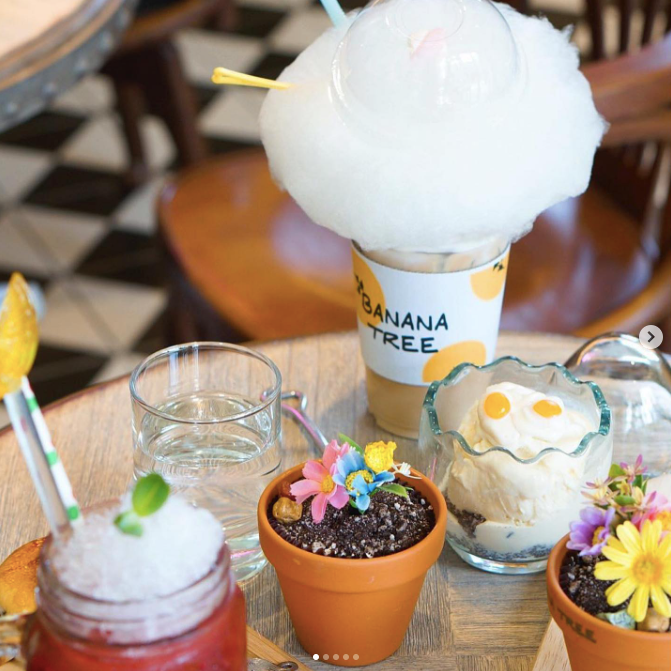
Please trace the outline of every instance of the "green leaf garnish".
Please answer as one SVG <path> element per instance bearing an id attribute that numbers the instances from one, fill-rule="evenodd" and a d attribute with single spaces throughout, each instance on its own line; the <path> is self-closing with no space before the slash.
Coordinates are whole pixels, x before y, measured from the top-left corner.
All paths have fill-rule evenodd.
<path id="1" fill-rule="evenodd" d="M 354 441 L 343 433 L 339 433 L 338 438 L 341 443 L 347 443 L 354 449 L 362 455 L 364 455 L 364 450 Z"/>
<path id="2" fill-rule="evenodd" d="M 634 497 L 627 495 L 619 495 L 614 498 L 614 500 L 617 504 L 621 506 L 626 506 L 631 505 L 635 503 Z"/>
<path id="3" fill-rule="evenodd" d="M 387 492 L 396 495 L 400 496 L 407 499 L 409 498 L 408 490 L 404 486 L 394 483 L 389 483 L 391 484 L 381 485 L 378 490 Z"/>
<path id="4" fill-rule="evenodd" d="M 132 511 L 128 511 L 118 515 L 114 520 L 114 524 L 125 534 L 137 536 L 142 536 L 143 532 L 143 528 L 136 514 Z"/>
<path id="5" fill-rule="evenodd" d="M 152 473 L 138 480 L 132 496 L 132 503 L 134 512 L 141 517 L 146 517 L 158 511 L 163 505 L 169 496 L 170 488 L 163 478 L 157 473 Z"/>
<path id="6" fill-rule="evenodd" d="M 169 497 L 170 487 L 158 473 L 152 473 L 139 479 L 132 494 L 132 510 L 122 512 L 115 518 L 114 523 L 120 531 L 126 534 L 141 537 L 144 531 L 140 518 L 148 516 L 158 511 Z"/>

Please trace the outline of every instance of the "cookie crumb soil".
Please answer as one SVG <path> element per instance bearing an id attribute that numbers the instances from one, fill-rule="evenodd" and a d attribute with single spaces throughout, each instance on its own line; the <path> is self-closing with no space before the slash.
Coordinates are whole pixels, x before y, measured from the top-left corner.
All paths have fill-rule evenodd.
<path id="1" fill-rule="evenodd" d="M 572 551 L 566 554 L 559 578 L 560 585 L 565 593 L 578 607 L 595 616 L 601 613 L 610 613 L 619 611 L 626 607 L 628 602 L 615 608 L 610 606 L 606 600 L 605 591 L 614 582 L 597 580 L 594 575 L 594 568 L 597 562 L 605 558 L 586 555 L 581 558 L 577 552 Z"/>
<path id="2" fill-rule="evenodd" d="M 590 614 L 598 617 L 607 614 L 620 613 L 626 610 L 629 604 L 629 600 L 615 607 L 610 606 L 607 601 L 605 591 L 615 582 L 595 579 L 594 570 L 597 563 L 606 559 L 603 555 L 595 556 L 586 555 L 581 557 L 577 551 L 569 551 L 565 558 L 560 571 L 559 582 L 563 591 L 573 603 Z M 661 632 L 671 631 L 671 621 L 667 618 L 661 618 L 668 628 L 660 626 L 659 617 L 651 617 L 655 622 L 640 623 L 635 627 L 639 630 Z"/>
<path id="3" fill-rule="evenodd" d="M 372 496 L 369 509 L 363 514 L 349 505 L 340 510 L 328 505 L 323 521 L 319 523 L 314 522 L 311 511 L 311 501 L 304 501 L 302 519 L 286 525 L 272 516 L 272 503 L 268 513 L 270 525 L 283 538 L 294 546 L 319 555 L 341 558 L 372 558 L 394 554 L 414 546 L 426 537 L 435 526 L 435 515 L 432 505 L 417 491 L 411 488 L 408 499 L 381 490 Z"/>
<path id="4" fill-rule="evenodd" d="M 447 496 L 445 496 L 447 507 L 451 514 L 455 517 L 462 528 L 470 538 L 474 538 L 477 526 L 485 522 L 486 518 L 479 514 L 457 508 Z"/>

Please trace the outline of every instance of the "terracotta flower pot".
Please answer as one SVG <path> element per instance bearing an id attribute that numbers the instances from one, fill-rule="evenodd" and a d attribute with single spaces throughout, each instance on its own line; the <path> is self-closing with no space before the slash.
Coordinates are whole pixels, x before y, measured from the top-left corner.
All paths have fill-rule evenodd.
<path id="1" fill-rule="evenodd" d="M 669 671 L 671 667 L 671 633 L 652 633 L 618 628 L 589 614 L 577 606 L 568 598 L 559 585 L 559 573 L 567 551 L 566 544 L 569 538 L 567 534 L 555 547 L 550 554 L 547 570 L 548 602 L 551 614 L 563 633 L 571 665 L 572 671 Z"/>
<path id="2" fill-rule="evenodd" d="M 428 569 L 437 561 L 444 545 L 447 513 L 445 500 L 436 486 L 426 478 L 406 481 L 424 495 L 433 507 L 437 523 L 427 537 L 413 547 L 392 555 L 369 559 L 348 559 L 320 556 L 293 546 L 274 531 L 268 520 L 269 507 L 284 482 L 292 483 L 302 478 L 301 465 L 287 471 L 272 482 L 261 496 L 258 508 L 260 542 L 266 556 L 275 569 L 299 641 L 310 655 L 318 654 L 321 660 L 328 654 L 328 662 L 341 666 L 354 667 L 376 663 L 393 654 L 401 644 L 408 627 Z"/>

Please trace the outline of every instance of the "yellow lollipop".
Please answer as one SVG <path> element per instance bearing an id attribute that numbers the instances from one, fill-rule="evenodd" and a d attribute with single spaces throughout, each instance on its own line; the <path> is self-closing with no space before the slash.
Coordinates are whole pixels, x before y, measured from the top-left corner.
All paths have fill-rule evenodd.
<path id="1" fill-rule="evenodd" d="M 13 273 L 10 280 L 7 294 L 0 308 L 0 398 L 20 388 L 22 378 L 27 375 L 33 365 L 38 345 L 38 331 L 37 320 L 34 308 L 30 300 L 29 289 L 24 277 L 19 273 Z"/>
<path id="2" fill-rule="evenodd" d="M 81 512 L 63 465 L 53 444 L 48 428 L 28 380 L 27 375 L 32 367 L 38 347 L 38 331 L 36 314 L 30 299 L 29 289 L 22 275 L 15 273 L 11 277 L 6 297 L 0 308 L 0 396 L 4 401 L 21 450 L 53 534 L 58 535 L 73 525 L 81 522 Z"/>

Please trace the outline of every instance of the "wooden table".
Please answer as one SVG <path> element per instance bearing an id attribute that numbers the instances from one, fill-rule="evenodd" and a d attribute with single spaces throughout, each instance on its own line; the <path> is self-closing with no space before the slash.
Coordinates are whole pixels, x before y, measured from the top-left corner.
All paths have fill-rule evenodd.
<path id="1" fill-rule="evenodd" d="M 22 23 L 34 24 L 35 30 L 23 30 L 23 36 L 6 44 L 9 51 L 0 53 L 0 132 L 36 115 L 60 93 L 68 89 L 85 75 L 98 69 L 109 55 L 130 22 L 138 0 L 83 0 L 58 4 L 53 0 L 16 0 L 8 5 L 7 25 L 3 26 L 9 33 L 19 34 Z"/>
<path id="2" fill-rule="evenodd" d="M 247 340 L 269 340 L 356 328 L 355 304 L 350 241 L 314 224 L 285 191 L 281 191 L 272 180 L 266 156 L 259 149 L 215 157 L 168 179 L 158 199 L 159 230 L 170 260 L 169 285 L 171 294 L 169 322 L 178 340 L 227 339 L 225 328 L 232 327 Z M 638 331 L 646 323 L 656 323 L 671 303 L 671 254 L 655 276 L 654 265 L 640 243 L 640 225 L 595 185 L 579 198 L 566 200 L 540 214 L 532 232 L 515 243 L 511 248 L 501 326 L 527 331 L 578 332 L 588 337 L 612 330 Z"/>
<path id="3" fill-rule="evenodd" d="M 528 577 L 488 575 L 464 565 L 447 546 L 438 564 L 429 573 L 408 635 L 398 654 L 374 668 L 383 671 L 530 671 L 549 618 L 542 575 Z M 84 506 L 122 494 L 132 475 L 132 450 L 128 380 L 124 377 L 86 390 L 48 407 L 45 412 L 56 445 L 72 480 L 76 495 Z M 269 343 L 257 346 L 277 363 L 284 377 L 284 388 L 298 388 L 310 397 L 310 411 L 327 436 L 335 436 L 339 430 L 364 442 L 386 434 L 377 429 L 366 409 L 364 370 L 355 333 L 344 333 Z M 47 527 L 11 429 L 0 433 L 0 557 L 4 557 L 22 543 L 46 533 Z M 249 623 L 268 638 L 315 669 L 335 668 L 308 660 L 296 639 L 272 569 L 268 567 L 245 588 Z M 578 341 L 569 337 L 503 333 L 499 342 L 499 354 L 515 354 L 530 362 L 563 361 L 575 348 Z M 283 439 L 286 467 L 308 456 L 310 447 L 297 426 L 285 420 Z M 399 439 L 400 450 L 411 456 L 414 442 Z"/>

